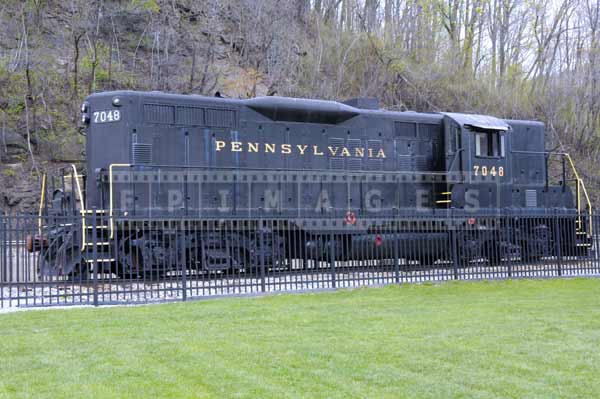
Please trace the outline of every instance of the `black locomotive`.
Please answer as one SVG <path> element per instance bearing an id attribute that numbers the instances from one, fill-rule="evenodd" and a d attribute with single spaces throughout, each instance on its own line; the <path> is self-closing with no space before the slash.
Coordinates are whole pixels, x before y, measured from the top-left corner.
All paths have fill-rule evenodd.
<path id="1" fill-rule="evenodd" d="M 571 239 L 561 244 L 564 253 L 585 254 L 590 247 L 591 227 L 588 217 L 591 209 L 585 188 L 568 155 L 545 151 L 543 124 L 535 121 L 503 120 L 489 116 L 452 113 L 391 112 L 379 109 L 375 99 L 360 98 L 342 102 L 274 97 L 263 97 L 244 100 L 153 92 L 116 91 L 93 94 L 86 99 L 81 109 L 87 144 L 85 173 L 70 169 L 71 191 L 61 188 L 49 191 L 45 181 L 40 209 L 40 236 L 32 238 L 31 250 L 41 250 L 40 274 L 47 276 L 76 274 L 88 270 L 87 257 L 92 247 L 105 271 L 125 275 L 135 275 L 180 262 L 183 255 L 178 246 L 166 244 L 174 223 L 178 223 L 177 242 L 185 242 L 187 267 L 209 272 L 250 268 L 257 253 L 266 258 L 281 250 L 286 258 L 367 259 L 394 246 L 402 251 L 393 255 L 425 263 L 450 258 L 451 223 L 474 224 L 474 233 L 459 238 L 463 262 L 483 257 L 499 263 L 508 257 L 535 258 L 553 255 L 553 229 L 545 215 L 558 212 L 569 216 L 560 228 L 572 230 Z M 501 224 L 480 226 L 474 215 L 539 215 L 534 224 Z M 440 223 L 402 235 L 402 222 L 419 216 Z M 562 160 L 562 179 L 554 184 L 551 158 Z M 74 213 L 82 216 L 78 223 L 60 223 L 60 217 Z M 385 224 L 389 235 L 373 234 L 373 226 Z M 268 219 L 279 221 L 267 229 L 261 221 Z M 415 249 L 424 240 L 432 250 Z M 293 231 L 294 243 L 286 239 Z"/>

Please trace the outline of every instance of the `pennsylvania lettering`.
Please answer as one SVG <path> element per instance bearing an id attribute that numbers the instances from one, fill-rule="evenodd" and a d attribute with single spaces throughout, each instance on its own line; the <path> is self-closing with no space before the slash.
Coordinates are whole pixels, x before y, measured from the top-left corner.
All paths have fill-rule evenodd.
<path id="1" fill-rule="evenodd" d="M 321 156 L 328 155 L 334 157 L 387 158 L 383 149 L 370 148 L 360 147 L 348 148 L 344 146 L 332 146 L 322 147 L 318 145 L 296 144 L 285 144 L 234 141 L 228 142 L 227 141 L 215 140 L 215 148 L 217 152 L 223 151 L 255 153 L 277 153 L 285 155 L 289 155 L 295 153 L 301 155 L 306 155 Z"/>

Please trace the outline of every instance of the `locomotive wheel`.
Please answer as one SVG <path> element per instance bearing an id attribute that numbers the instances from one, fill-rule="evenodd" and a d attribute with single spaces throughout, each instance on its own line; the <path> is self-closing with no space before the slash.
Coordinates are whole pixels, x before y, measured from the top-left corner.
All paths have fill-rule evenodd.
<path id="1" fill-rule="evenodd" d="M 291 270 L 291 263 L 286 255 L 285 247 L 285 243 L 283 239 L 279 235 L 275 235 L 274 241 L 274 245 L 272 247 L 272 252 L 271 261 L 273 269 L 282 270 Z"/>
<path id="2" fill-rule="evenodd" d="M 537 253 L 533 253 L 528 250 L 526 246 L 522 247 L 523 254 L 522 258 L 523 262 L 538 262 L 542 259 L 542 255 Z"/>
<path id="3" fill-rule="evenodd" d="M 73 247 L 71 248 L 67 248 L 64 252 L 57 257 L 55 266 L 65 274 L 71 279 L 84 279 L 89 278 L 89 270 L 86 268 L 82 268 L 83 259 L 80 251 L 78 247 Z"/>
<path id="4" fill-rule="evenodd" d="M 521 242 L 521 257 L 523 262 L 539 262 L 542 257 L 551 255 L 555 242 L 551 233 L 546 225 L 539 225 L 530 230 L 526 237 L 526 239 Z"/>
<path id="5" fill-rule="evenodd" d="M 501 261 L 500 247 L 491 241 L 488 241 L 485 246 L 485 256 L 487 259 L 489 265 L 492 266 L 496 266 L 500 265 Z"/>
<path id="6" fill-rule="evenodd" d="M 539 250 L 543 251 L 543 248 L 535 247 L 529 242 L 525 241 L 521 243 L 521 258 L 523 262 L 535 263 L 540 261 L 544 255 Z"/>
<path id="7" fill-rule="evenodd" d="M 83 259 L 79 246 L 73 243 L 73 233 L 68 233 L 52 241 L 40 254 L 38 262 L 38 272 L 41 277 L 52 277 L 65 276 L 70 278 L 74 278 L 82 276 L 88 276 L 87 269 L 82 269 Z"/>
<path id="8" fill-rule="evenodd" d="M 459 268 L 467 268 L 471 266 L 471 262 L 477 261 L 481 259 L 486 257 L 486 249 L 484 243 L 479 240 L 476 236 L 470 236 L 464 235 L 461 237 L 459 237 L 458 256 Z"/>
<path id="9" fill-rule="evenodd" d="M 136 247 L 132 247 L 130 251 L 126 253 L 122 251 L 120 258 L 121 261 L 117 264 L 115 272 L 119 278 L 124 279 L 137 279 L 141 277 L 143 273 L 143 257 L 140 250 Z"/>
<path id="10" fill-rule="evenodd" d="M 255 274 L 260 273 L 262 265 L 263 258 L 265 271 L 274 271 L 291 270 L 291 260 L 287 255 L 285 250 L 286 248 L 284 239 L 277 235 L 265 239 L 265 244 L 261 246 L 258 240 L 254 239 L 248 241 L 247 248 L 231 248 L 232 258 L 240 265 L 238 269 L 243 269 Z"/>
<path id="11" fill-rule="evenodd" d="M 256 262 L 253 262 L 251 254 L 244 248 L 240 247 L 235 247 L 231 249 L 233 262 L 231 262 L 237 266 L 233 266 L 233 272 L 237 274 L 244 273 L 255 273 L 257 268 L 256 267 Z"/>

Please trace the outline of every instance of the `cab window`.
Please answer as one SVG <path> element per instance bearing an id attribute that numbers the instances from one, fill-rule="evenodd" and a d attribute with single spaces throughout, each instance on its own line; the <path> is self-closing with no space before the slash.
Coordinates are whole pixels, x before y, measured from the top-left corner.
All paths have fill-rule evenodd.
<path id="1" fill-rule="evenodd" d="M 490 132 L 475 132 L 475 155 L 479 157 L 505 157 L 505 135 L 497 131 L 492 131 Z"/>

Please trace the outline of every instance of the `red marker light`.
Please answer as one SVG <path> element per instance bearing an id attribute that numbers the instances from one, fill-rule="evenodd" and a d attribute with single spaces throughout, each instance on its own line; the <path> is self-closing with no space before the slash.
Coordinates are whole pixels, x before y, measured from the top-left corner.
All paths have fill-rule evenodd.
<path id="1" fill-rule="evenodd" d="M 354 225 L 356 222 L 356 217 L 354 212 L 352 212 L 348 211 L 346 214 L 345 220 L 347 224 Z"/>

